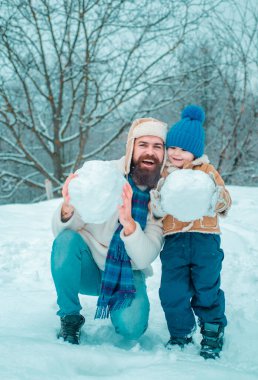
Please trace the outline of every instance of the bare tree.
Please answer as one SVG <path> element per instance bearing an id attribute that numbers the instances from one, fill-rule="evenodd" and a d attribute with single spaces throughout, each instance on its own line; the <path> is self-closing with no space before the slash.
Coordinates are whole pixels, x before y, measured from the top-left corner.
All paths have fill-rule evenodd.
<path id="1" fill-rule="evenodd" d="M 177 55 L 178 59 L 176 70 L 177 76 L 171 77 L 162 85 L 164 93 L 159 98 L 157 105 L 159 110 L 157 115 L 166 115 L 167 120 L 171 123 L 179 117 L 179 112 L 185 104 L 193 103 L 202 105 L 206 112 L 206 149 L 211 160 L 222 174 L 228 183 L 243 184 L 258 184 L 258 174 L 257 156 L 258 134 L 257 112 L 258 88 L 257 76 L 258 72 L 257 58 L 258 54 L 257 44 L 258 40 L 258 12 L 253 1 L 247 1 L 240 6 L 238 1 L 230 0 L 214 11 L 213 15 L 203 27 L 200 37 L 181 45 Z"/>
<path id="2" fill-rule="evenodd" d="M 52 182 L 54 194 L 58 193 L 66 175 L 75 170 L 87 159 L 99 157 L 127 128 L 134 117 L 141 112 L 140 105 L 149 90 L 163 81 L 164 74 L 176 59 L 175 52 L 185 39 L 187 35 L 195 30 L 203 17 L 207 17 L 208 12 L 214 10 L 220 1 L 201 0 L 197 1 L 171 1 L 157 0 L 153 2 L 136 0 L 41 0 L 25 2 L 21 0 L 3 0 L 1 4 L 0 23 L 0 152 L 0 197 L 4 202 L 18 200 L 40 199 L 44 193 L 44 183 L 46 179 Z"/>
<path id="3" fill-rule="evenodd" d="M 251 158 L 255 148 L 258 144 L 257 140 L 258 134 L 257 116 L 255 116 L 257 109 L 257 84 L 254 83 L 257 77 L 258 67 L 256 58 L 257 54 L 258 26 L 258 12 L 252 1 L 248 1 L 240 6 L 238 2 L 232 0 L 231 16 L 231 20 L 225 19 L 225 16 L 218 14 L 212 27 L 214 42 L 218 47 L 217 54 L 212 60 L 220 81 L 223 87 L 223 91 L 221 95 L 221 101 L 218 100 L 219 105 L 223 111 L 220 118 L 216 120 L 218 132 L 219 152 L 217 165 L 219 170 L 224 172 L 225 179 L 229 182 L 240 177 L 244 178 L 244 184 L 255 168 L 253 165 L 249 165 L 252 160 Z M 245 176 L 242 175 L 246 172 Z"/>

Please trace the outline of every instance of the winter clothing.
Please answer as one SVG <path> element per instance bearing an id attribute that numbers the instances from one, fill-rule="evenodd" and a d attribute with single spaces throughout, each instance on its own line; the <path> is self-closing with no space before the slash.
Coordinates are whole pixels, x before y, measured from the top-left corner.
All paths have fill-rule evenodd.
<path id="1" fill-rule="evenodd" d="M 57 300 L 59 307 L 58 315 L 62 318 L 68 315 L 80 315 L 81 306 L 78 294 L 94 296 L 98 296 L 100 292 L 102 273 L 93 258 L 92 253 L 80 234 L 80 233 L 65 228 L 57 237 L 53 244 L 51 259 L 51 269 L 58 296 Z M 117 333 L 128 339 L 137 339 L 143 334 L 146 329 L 148 324 L 149 308 L 149 302 L 146 290 L 145 275 L 139 270 L 133 271 L 136 294 L 131 306 L 127 308 L 111 311 L 111 321 Z"/>
<path id="2" fill-rule="evenodd" d="M 201 348 L 200 355 L 205 359 L 215 359 L 219 357 L 223 346 L 224 327 L 218 324 L 214 324 L 206 323 L 202 326 L 201 331 L 203 338 L 201 342 Z"/>
<path id="3" fill-rule="evenodd" d="M 107 255 L 114 247 L 113 243 L 118 237 L 119 244 L 123 244 L 130 263 L 126 268 L 133 268 L 133 281 L 130 281 L 130 291 L 135 289 L 135 296 L 130 306 L 124 309 L 110 310 L 111 320 L 117 332 L 129 339 L 137 339 L 147 329 L 149 310 L 149 303 L 146 291 L 145 276 L 153 273 L 150 264 L 158 255 L 163 244 L 162 223 L 151 215 L 145 202 L 143 207 L 144 214 L 142 219 L 135 216 L 136 229 L 132 234 L 125 236 L 123 228 L 119 228 L 118 209 L 107 222 L 100 224 L 85 224 L 76 209 L 70 219 L 63 223 L 61 217 L 62 203 L 53 216 L 52 225 L 53 231 L 56 238 L 53 245 L 51 267 L 58 297 L 58 304 L 60 308 L 57 314 L 61 317 L 68 315 L 78 315 L 81 309 L 78 293 L 86 294 L 99 295 L 100 291 L 101 276 L 105 266 Z M 165 143 L 166 124 L 156 119 L 149 118 L 135 120 L 129 131 L 126 152 L 126 156 L 120 160 L 111 162 L 124 175 L 128 175 L 130 170 L 135 138 L 147 135 L 160 137 Z M 124 279 L 128 280 L 127 276 L 122 275 L 118 286 L 124 290 Z M 111 304 L 116 303 L 119 292 L 115 291 L 110 300 Z M 104 280 L 104 286 L 106 279 L 110 280 L 110 274 Z M 141 187 L 141 191 L 147 190 Z"/>
<path id="4" fill-rule="evenodd" d="M 104 273 L 103 272 L 102 280 L 101 293 L 98 300 L 96 314 L 95 318 L 105 318 L 109 316 L 110 310 L 115 310 L 121 308 L 130 306 L 132 301 L 135 296 L 135 289 L 133 281 L 133 275 L 130 260 L 128 256 L 123 242 L 120 237 L 120 233 L 123 227 L 120 223 L 114 234 L 110 243 L 107 255 Z M 150 199 L 149 190 L 142 191 L 135 185 L 130 175 L 129 176 L 129 182 L 133 190 L 132 207 L 132 218 L 139 223 L 143 231 L 145 227 L 147 219 L 148 209 L 148 204 Z M 113 296 L 116 292 L 115 303 Z"/>
<path id="5" fill-rule="evenodd" d="M 205 323 L 217 324 L 224 327 L 227 323 L 225 312 L 225 304 L 224 293 L 220 288 L 220 275 L 224 253 L 220 246 L 220 230 L 218 220 L 218 215 L 225 215 L 231 204 L 231 198 L 224 185 L 224 181 L 216 170 L 209 162 L 207 156 L 203 156 L 184 166 L 184 169 L 195 170 L 201 170 L 210 175 L 213 179 L 217 186 L 217 198 L 214 205 L 214 216 L 205 216 L 201 219 L 190 222 L 182 222 L 170 215 L 166 215 L 163 220 L 163 231 L 165 238 L 164 246 L 160 256 L 162 264 L 162 276 L 160 290 L 161 303 L 164 310 L 170 335 L 177 337 L 189 337 L 195 329 L 195 314 L 198 318 L 201 325 Z M 174 170 L 181 170 L 167 163 L 163 174 L 166 176 Z M 154 214 L 156 210 L 152 207 Z"/>
<path id="6" fill-rule="evenodd" d="M 101 272 L 93 259 L 91 251 L 79 233 L 70 229 L 65 229 L 59 233 L 53 243 L 51 258 L 51 270 L 58 297 L 57 302 L 60 309 L 57 313 L 61 318 L 67 315 L 79 315 L 82 308 L 80 304 L 78 293 L 94 296 L 99 295 L 101 280 Z"/>
<path id="7" fill-rule="evenodd" d="M 166 345 L 165 344 L 166 349 L 171 350 L 172 350 L 174 346 L 178 346 L 183 349 L 186 345 L 193 343 L 193 340 L 191 336 L 189 337 L 170 337 L 170 338 Z"/>
<path id="8" fill-rule="evenodd" d="M 224 253 L 220 246 L 220 230 L 218 222 L 218 215 L 225 215 L 231 205 L 231 198 L 220 175 L 209 162 L 207 156 L 203 155 L 205 133 L 202 125 L 205 118 L 204 112 L 200 107 L 190 106 L 184 109 L 182 113 L 182 119 L 171 128 L 167 136 L 166 147 L 178 147 L 192 153 L 196 159 L 184 165 L 182 169 L 200 170 L 208 174 L 213 180 L 216 186 L 216 190 L 211 200 L 211 205 L 207 215 L 200 219 L 189 222 L 181 222 L 172 215 L 165 215 L 161 207 L 159 191 L 165 179 L 160 180 L 158 190 L 151 190 L 151 207 L 153 214 L 157 217 L 163 217 L 163 233 L 165 237 L 165 242 L 160 255 L 162 266 L 162 274 L 159 294 L 172 341 L 187 341 L 196 329 L 195 316 L 197 316 L 204 336 L 204 328 L 211 326 L 212 336 L 218 343 L 212 355 L 218 354 L 222 347 L 222 343 L 219 332 L 223 330 L 227 323 L 225 312 L 225 302 L 224 293 L 220 288 L 220 275 Z M 202 344 L 201 355 L 208 358 L 211 341 L 204 338 Z M 180 169 L 167 162 L 163 174 L 164 179 L 174 171 Z"/>
<path id="9" fill-rule="evenodd" d="M 63 338 L 65 342 L 66 341 L 67 341 L 72 344 L 79 344 L 80 340 L 80 334 L 81 328 L 85 322 L 85 318 L 81 315 L 68 315 L 64 317 L 59 318 L 61 319 L 61 328 L 59 333 L 58 334 L 58 338 Z"/>
<path id="10" fill-rule="evenodd" d="M 165 216 L 163 222 L 163 232 L 165 236 L 179 232 L 191 231 L 192 232 L 211 233 L 220 234 L 220 229 L 219 225 L 218 216 L 225 216 L 227 213 L 231 205 L 231 199 L 228 191 L 225 187 L 224 182 L 222 178 L 213 166 L 210 164 L 207 156 L 203 154 L 203 156 L 199 158 L 184 166 L 184 169 L 200 170 L 210 175 L 213 179 L 217 187 L 217 193 L 218 197 L 217 202 L 215 202 L 214 216 L 205 216 L 201 219 L 195 220 L 192 222 L 182 222 L 170 215 Z M 168 162 L 163 173 L 165 177 L 169 174 L 174 170 L 181 170 L 174 167 Z M 153 212 L 155 216 L 155 210 L 152 205 Z"/>
<path id="11" fill-rule="evenodd" d="M 190 105 L 185 108 L 182 112 L 181 116 L 181 120 L 174 124 L 169 131 L 167 135 L 166 144 L 166 148 L 173 147 L 178 147 L 192 153 L 196 158 L 202 156 L 204 152 L 205 134 L 203 127 L 203 123 L 205 119 L 205 112 L 200 106 Z"/>
<path id="12" fill-rule="evenodd" d="M 62 204 L 60 204 L 53 216 L 52 223 L 52 227 L 55 237 L 65 229 L 70 229 L 76 231 L 78 231 L 89 248 L 92 254 L 94 260 L 99 268 L 103 271 L 105 266 L 105 262 L 109 245 L 113 235 L 118 226 L 118 210 L 107 222 L 100 224 L 86 224 L 81 218 L 76 208 L 73 215 L 67 222 L 63 223 L 61 219 L 61 210 Z M 151 262 L 155 260 L 159 253 L 163 243 L 162 230 L 162 221 L 154 218 L 149 212 L 147 219 L 147 223 L 144 232 L 136 221 L 136 231 L 132 234 L 128 236 L 123 235 L 123 229 L 120 234 L 121 238 L 124 242 L 127 253 L 131 260 L 132 268 L 135 270 L 142 270 L 147 276 L 152 274 Z M 112 162 L 123 174 L 125 165 L 125 159 L 124 158 Z"/>
<path id="13" fill-rule="evenodd" d="M 220 273 L 224 256 L 223 250 L 220 247 L 220 236 L 215 234 L 207 234 L 191 232 L 177 233 L 166 237 L 164 246 L 160 256 L 162 264 L 162 273 L 161 284 L 159 294 L 167 322 L 170 335 L 176 337 L 187 337 L 191 336 L 196 327 L 194 313 L 198 318 L 201 325 L 205 323 L 212 323 L 224 326 L 227 324 L 225 314 L 225 303 L 224 294 L 220 287 Z"/>
<path id="14" fill-rule="evenodd" d="M 133 153 L 134 143 L 135 139 L 144 136 L 155 136 L 161 138 L 165 144 L 166 139 L 167 129 L 167 124 L 153 118 L 141 118 L 135 120 L 132 125 L 129 131 L 128 135 L 126 148 L 125 165 L 125 175 L 129 174 L 131 167 L 131 162 Z M 165 162 L 165 155 L 161 171 L 163 170 Z"/>

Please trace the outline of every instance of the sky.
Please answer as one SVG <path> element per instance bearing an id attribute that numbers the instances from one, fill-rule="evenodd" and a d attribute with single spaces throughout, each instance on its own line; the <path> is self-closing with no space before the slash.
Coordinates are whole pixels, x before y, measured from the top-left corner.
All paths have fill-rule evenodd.
<path id="1" fill-rule="evenodd" d="M 59 327 L 59 319 L 56 315 L 57 308 L 55 291 L 50 272 L 50 255 L 53 238 L 51 230 L 51 216 L 62 199 L 58 199 L 32 204 L 0 205 L 0 298 L 1 302 L 0 325 L 0 378 L 6 380 L 57 380 L 104 379 L 137 380 L 148 379 L 213 380 L 217 379 L 254 380 L 258 378 L 258 270 L 258 188 L 228 186 L 232 196 L 233 204 L 228 217 L 221 220 L 222 236 L 222 244 L 225 254 L 222 275 L 222 288 L 225 292 L 228 326 L 225 331 L 225 343 L 220 360 L 205 360 L 199 356 L 199 347 L 201 336 L 198 330 L 194 337 L 195 344 L 182 351 L 178 349 L 167 351 L 164 346 L 169 337 L 165 320 L 158 296 L 160 277 L 160 261 L 158 257 L 153 264 L 154 276 L 147 279 L 148 292 L 151 306 L 149 326 L 147 331 L 135 345 L 130 346 L 120 339 L 113 329 L 109 320 L 94 320 L 96 298 L 82 296 L 83 313 L 87 320 L 83 328 L 81 345 L 74 346 L 57 339 L 56 334 Z"/>

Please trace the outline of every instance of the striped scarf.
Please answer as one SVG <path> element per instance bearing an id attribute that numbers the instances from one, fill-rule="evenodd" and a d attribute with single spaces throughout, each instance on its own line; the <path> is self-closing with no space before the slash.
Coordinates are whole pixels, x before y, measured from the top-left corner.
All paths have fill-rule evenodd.
<path id="1" fill-rule="evenodd" d="M 111 311 L 130 306 L 135 296 L 136 291 L 133 278 L 133 273 L 129 256 L 127 254 L 124 243 L 120 237 L 120 233 L 123 227 L 120 223 L 118 227 L 115 231 L 109 246 L 104 271 L 102 277 L 101 289 L 97 304 L 95 319 L 100 318 L 108 318 Z M 130 175 L 128 179 L 133 191 L 132 204 L 132 216 L 135 221 L 138 222 L 143 230 L 146 226 L 148 210 L 148 204 L 150 199 L 149 190 L 141 191 L 134 183 Z"/>

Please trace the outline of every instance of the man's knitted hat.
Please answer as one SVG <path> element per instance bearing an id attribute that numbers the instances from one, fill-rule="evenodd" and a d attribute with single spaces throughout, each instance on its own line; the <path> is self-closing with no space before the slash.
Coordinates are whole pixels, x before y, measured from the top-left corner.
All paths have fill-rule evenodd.
<path id="1" fill-rule="evenodd" d="M 202 156 L 204 152 L 205 132 L 203 128 L 203 124 L 205 119 L 205 114 L 204 110 L 200 107 L 195 105 L 188 105 L 182 112 L 181 116 L 181 120 L 179 121 L 171 127 L 167 135 L 166 144 L 166 148 L 173 147 L 178 147 L 192 153 L 196 158 Z"/>
<path id="2" fill-rule="evenodd" d="M 165 144 L 166 138 L 167 128 L 167 124 L 163 122 L 153 118 L 141 118 L 135 120 L 132 124 L 129 131 L 128 135 L 126 148 L 125 165 L 125 175 L 129 174 L 133 152 L 134 144 L 135 139 L 144 136 L 155 136 L 161 138 Z M 162 169 L 165 162 L 165 154 L 164 157 L 164 161 L 162 167 Z"/>

